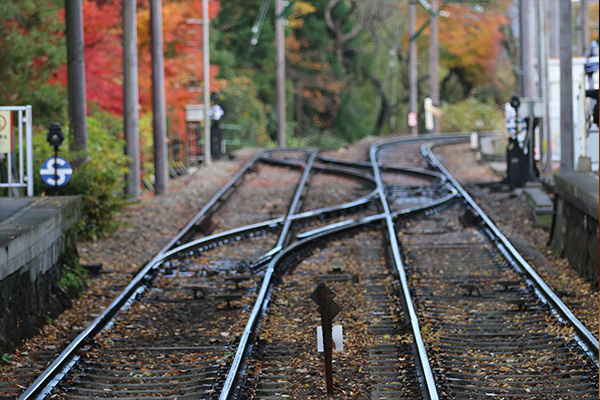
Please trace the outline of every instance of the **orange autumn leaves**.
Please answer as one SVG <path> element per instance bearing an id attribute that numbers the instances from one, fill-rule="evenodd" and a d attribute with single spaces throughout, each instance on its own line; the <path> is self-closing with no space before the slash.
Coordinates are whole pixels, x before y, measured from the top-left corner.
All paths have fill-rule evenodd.
<path id="1" fill-rule="evenodd" d="M 494 77 L 495 67 L 500 55 L 500 46 L 503 36 L 500 27 L 509 23 L 508 19 L 501 12 L 478 12 L 462 5 L 449 5 L 444 9 L 450 14 L 450 18 L 440 18 L 440 39 L 443 49 L 440 58 L 441 63 L 449 68 L 461 68 L 470 77 L 470 81 L 477 85 L 483 85 Z"/>

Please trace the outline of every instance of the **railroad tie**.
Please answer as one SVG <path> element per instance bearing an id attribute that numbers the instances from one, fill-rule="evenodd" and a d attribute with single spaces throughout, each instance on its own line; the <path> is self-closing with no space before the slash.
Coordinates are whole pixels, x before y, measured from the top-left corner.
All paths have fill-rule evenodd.
<path id="1" fill-rule="evenodd" d="M 231 301 L 238 300 L 244 297 L 244 294 L 240 293 L 222 293 L 220 294 L 214 294 L 213 298 L 218 301 L 225 301 L 227 304 L 227 308 L 229 309 L 233 308 L 231 305 Z"/>
<path id="2" fill-rule="evenodd" d="M 460 288 L 468 291 L 468 292 L 467 296 L 472 296 L 474 291 L 478 295 L 476 296 L 481 297 L 480 287 L 481 285 L 480 284 L 470 283 L 463 283 L 459 284 Z"/>
<path id="3" fill-rule="evenodd" d="M 206 298 L 207 290 L 205 287 L 193 285 L 185 285 L 181 287 L 186 290 L 190 290 L 193 296 L 193 299 L 197 300 L 200 299 L 204 299 Z"/>

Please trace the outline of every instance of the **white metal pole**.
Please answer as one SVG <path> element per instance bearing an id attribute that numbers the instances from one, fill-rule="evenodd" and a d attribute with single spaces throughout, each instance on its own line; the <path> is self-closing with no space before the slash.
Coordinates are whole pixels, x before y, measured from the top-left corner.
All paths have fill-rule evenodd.
<path id="1" fill-rule="evenodd" d="M 208 0 L 202 0 L 203 36 L 203 60 L 204 82 L 204 162 L 205 165 L 210 165 L 212 161 L 211 158 L 211 144 L 210 121 L 209 109 L 210 107 L 210 67 L 209 44 L 209 29 L 208 6 Z"/>
<path id="2" fill-rule="evenodd" d="M 19 145 L 19 184 L 23 184 L 25 179 L 24 168 L 24 157 L 25 157 L 23 149 L 23 133 L 24 135 L 23 128 L 23 117 L 26 109 L 22 109 L 18 111 L 19 117 L 18 141 Z M 9 178 L 11 173 L 9 168 Z"/>
<path id="3" fill-rule="evenodd" d="M 542 128 L 544 139 L 541 145 L 542 153 L 545 158 L 542 161 L 542 168 L 547 171 L 552 171 L 552 144 L 550 128 L 549 86 L 548 67 L 548 35 L 546 34 L 547 20 L 547 10 L 545 0 L 538 0 L 538 29 L 540 40 L 540 74 L 541 96 L 543 104 Z"/>
<path id="4" fill-rule="evenodd" d="M 26 136 L 27 158 L 27 194 L 30 198 L 34 194 L 33 187 L 34 180 L 33 175 L 33 165 L 32 126 L 32 106 L 28 105 L 26 108 Z"/>

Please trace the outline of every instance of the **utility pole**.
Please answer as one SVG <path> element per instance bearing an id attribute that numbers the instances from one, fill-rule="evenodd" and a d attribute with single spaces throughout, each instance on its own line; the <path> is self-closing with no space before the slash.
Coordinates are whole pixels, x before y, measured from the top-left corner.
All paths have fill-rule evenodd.
<path id="1" fill-rule="evenodd" d="M 430 93 L 430 97 L 434 106 L 439 106 L 439 25 L 439 0 L 432 0 L 431 5 L 431 24 L 429 54 Z M 439 125 L 439 118 L 434 115 L 434 125 L 432 133 L 439 133 L 440 128 Z"/>
<path id="2" fill-rule="evenodd" d="M 73 151 L 83 151 L 87 149 L 87 134 L 86 117 L 87 113 L 84 50 L 83 19 L 82 2 L 77 1 L 65 0 L 67 48 L 68 92 L 69 114 L 71 138 L 70 146 Z M 75 168 L 78 168 L 84 159 L 79 159 L 73 163 Z"/>
<path id="3" fill-rule="evenodd" d="M 542 160 L 546 159 L 543 168 L 546 171 L 552 171 L 552 144 L 550 126 L 549 88 L 548 57 L 548 42 L 547 29 L 548 13 L 545 0 L 538 0 L 538 28 L 540 44 L 539 70 L 540 80 L 540 93 L 543 104 L 542 132 L 544 137 L 541 147 Z"/>
<path id="4" fill-rule="evenodd" d="M 560 58 L 560 0 L 550 0 L 551 27 L 550 40 L 550 58 Z"/>
<path id="5" fill-rule="evenodd" d="M 573 104 L 572 81 L 572 25 L 571 20 L 572 16 L 571 1 L 560 1 L 559 5 L 560 19 L 560 90 L 561 104 L 560 117 L 561 137 L 560 141 L 561 145 L 561 151 L 560 172 L 572 172 L 574 163 L 573 144 Z"/>
<path id="6" fill-rule="evenodd" d="M 276 55 L 277 74 L 276 72 L 276 89 L 277 93 L 276 108 L 278 120 L 277 125 L 277 142 L 280 147 L 286 147 L 286 106 L 285 102 L 286 98 L 285 87 L 285 42 L 284 17 L 281 15 L 284 9 L 283 0 L 276 0 L 275 5 L 275 16 L 276 14 L 275 25 Z"/>
<path id="7" fill-rule="evenodd" d="M 204 86 L 203 90 L 204 110 L 204 158 L 203 163 L 207 166 L 212 163 L 211 150 L 210 112 L 210 64 L 209 41 L 209 29 L 208 6 L 208 0 L 202 0 L 203 36 L 203 66 Z"/>
<path id="8" fill-rule="evenodd" d="M 536 15 L 535 10 L 536 2 L 531 0 L 521 0 L 520 24 L 521 34 L 521 47 L 522 87 L 522 97 L 531 99 L 536 97 L 535 74 L 535 68 L 534 59 L 536 55 L 535 46 L 535 41 Z"/>
<path id="9" fill-rule="evenodd" d="M 151 0 L 150 5 L 151 40 L 152 58 L 152 76 L 153 110 L 154 148 L 154 157 L 155 175 L 154 190 L 157 195 L 164 194 L 168 192 L 167 181 L 167 156 L 166 133 L 166 114 L 165 91 L 164 61 L 163 46 L 162 23 L 162 0 Z"/>
<path id="10" fill-rule="evenodd" d="M 139 122 L 138 107 L 139 103 L 138 80 L 137 43 L 136 0 L 123 1 L 123 47 L 124 69 L 124 126 L 126 145 L 125 153 L 132 159 L 128 162 L 129 172 L 126 178 L 126 185 L 125 192 L 128 197 L 134 200 L 138 200 L 141 195 L 140 168 L 139 135 Z"/>
<path id="11" fill-rule="evenodd" d="M 417 99 L 418 95 L 417 78 L 417 47 L 416 38 L 413 38 L 416 28 L 416 7 L 415 0 L 411 0 L 409 8 L 409 28 L 410 44 L 409 67 L 409 116 L 411 112 L 413 117 L 417 115 L 418 110 Z M 418 136 L 418 123 L 411 127 L 410 126 L 411 136 Z"/>

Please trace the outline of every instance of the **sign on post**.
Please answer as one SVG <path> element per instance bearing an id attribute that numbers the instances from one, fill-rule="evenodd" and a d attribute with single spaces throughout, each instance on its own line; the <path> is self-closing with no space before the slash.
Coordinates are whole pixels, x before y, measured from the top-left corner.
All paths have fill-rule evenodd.
<path id="1" fill-rule="evenodd" d="M 409 127 L 413 127 L 417 126 L 418 121 L 417 118 L 417 113 L 415 112 L 409 112 L 408 115 L 408 125 Z"/>
<path id="2" fill-rule="evenodd" d="M 13 153 L 13 130 L 12 111 L 8 110 L 0 110 L 0 153 Z"/>
<path id="3" fill-rule="evenodd" d="M 332 299 L 336 296 L 324 283 L 320 283 L 314 292 L 310 296 L 312 300 L 319 305 L 319 310 L 321 315 L 322 343 L 325 362 L 327 391 L 328 395 L 333 395 L 332 357 L 333 342 L 332 327 L 331 322 L 336 315 L 341 311 L 341 307 Z"/>
<path id="4" fill-rule="evenodd" d="M 55 187 L 61 187 L 67 184 L 71 177 L 73 172 L 71 166 L 67 160 L 61 157 L 51 157 L 43 161 L 40 172 L 42 179 L 48 186 Z"/>

